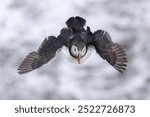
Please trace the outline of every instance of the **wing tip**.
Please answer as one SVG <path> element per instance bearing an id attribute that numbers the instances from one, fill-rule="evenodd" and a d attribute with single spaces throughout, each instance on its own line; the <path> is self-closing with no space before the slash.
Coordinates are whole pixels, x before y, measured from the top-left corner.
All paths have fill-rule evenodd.
<path id="1" fill-rule="evenodd" d="M 34 70 L 32 66 L 33 61 L 39 57 L 38 53 L 34 51 L 30 53 L 29 53 L 23 61 L 19 66 L 17 70 L 18 70 L 18 74 L 24 74 L 32 71 L 33 70 Z"/>
<path id="2" fill-rule="evenodd" d="M 117 43 L 115 43 L 112 47 L 113 50 L 116 54 L 116 61 L 114 65 L 113 66 L 115 69 L 121 73 L 122 73 L 126 70 L 127 66 L 127 62 L 128 62 L 126 55 L 127 56 L 125 52 L 121 46 Z"/>

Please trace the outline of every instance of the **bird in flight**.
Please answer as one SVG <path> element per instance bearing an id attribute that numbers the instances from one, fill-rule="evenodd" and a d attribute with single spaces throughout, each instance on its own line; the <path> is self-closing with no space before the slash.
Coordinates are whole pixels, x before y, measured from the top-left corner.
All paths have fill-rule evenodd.
<path id="1" fill-rule="evenodd" d="M 87 29 L 84 28 L 86 23 L 86 20 L 81 17 L 77 16 L 75 17 L 70 17 L 66 22 L 67 27 L 63 28 L 60 32 L 60 33 L 57 37 L 53 36 L 50 36 L 46 38 L 45 39 L 40 46 L 37 51 L 34 51 L 28 54 L 21 64 L 19 65 L 18 69 L 18 73 L 21 74 L 27 73 L 32 71 L 38 68 L 47 63 L 52 59 L 54 58 L 57 53 L 57 52 L 61 50 L 63 46 L 67 47 L 68 50 L 72 58 L 74 58 L 79 64 L 81 63 L 81 59 L 85 57 L 87 55 L 89 47 L 94 47 L 94 48 L 99 55 L 101 57 L 105 60 L 118 71 L 122 73 L 126 70 L 126 66 L 127 60 L 125 52 L 121 46 L 117 43 L 114 43 L 111 38 L 108 32 L 107 32 L 103 30 L 98 30 L 94 32 L 93 33 L 87 25 Z"/>

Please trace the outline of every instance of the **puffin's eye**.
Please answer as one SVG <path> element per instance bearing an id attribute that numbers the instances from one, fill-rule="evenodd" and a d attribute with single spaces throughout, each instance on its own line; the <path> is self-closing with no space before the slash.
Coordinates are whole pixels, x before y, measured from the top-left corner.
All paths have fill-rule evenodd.
<path id="1" fill-rule="evenodd" d="M 73 45 L 71 48 L 71 53 L 75 56 L 79 55 L 78 54 L 78 51 L 77 47 Z"/>
<path id="2" fill-rule="evenodd" d="M 75 47 L 74 49 L 75 53 L 77 50 Z"/>
<path id="3" fill-rule="evenodd" d="M 73 51 L 76 52 L 77 52 L 77 47 L 73 45 L 72 48 Z"/>

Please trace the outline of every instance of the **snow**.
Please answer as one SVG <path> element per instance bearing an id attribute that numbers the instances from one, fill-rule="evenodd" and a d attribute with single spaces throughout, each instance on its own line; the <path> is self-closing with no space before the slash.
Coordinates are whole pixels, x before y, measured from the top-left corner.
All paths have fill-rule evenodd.
<path id="1" fill-rule="evenodd" d="M 149 74 L 150 64 L 149 62 L 150 58 L 149 40 L 150 28 L 150 0 L 112 0 L 71 0 L 29 0 L 31 1 L 23 0 L 1 0 L 0 9 L 0 82 L 0 99 L 150 99 L 150 72 Z M 87 26 L 90 26 L 92 31 L 99 29 L 105 30 L 109 32 L 113 41 L 121 44 L 126 51 L 128 59 L 128 64 L 127 71 L 122 74 L 119 73 L 105 61 L 94 51 L 86 61 L 80 65 L 68 62 L 65 56 L 61 53 L 52 61 L 39 69 L 24 75 L 19 75 L 17 72 L 17 68 L 27 54 L 32 51 L 37 50 L 44 38 L 51 35 L 57 36 L 62 28 L 66 26 L 65 22 L 70 16 L 81 16 L 87 20 Z"/>

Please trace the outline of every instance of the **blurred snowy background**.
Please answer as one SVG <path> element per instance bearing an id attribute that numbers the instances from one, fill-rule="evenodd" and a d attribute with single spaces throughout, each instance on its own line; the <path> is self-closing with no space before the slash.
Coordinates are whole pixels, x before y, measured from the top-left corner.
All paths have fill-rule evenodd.
<path id="1" fill-rule="evenodd" d="M 150 46 L 149 36 L 150 34 L 150 0 L 0 0 L 0 99 L 150 99 Z M 79 15 L 87 20 L 87 25 L 90 26 L 92 31 L 99 29 L 105 30 L 109 32 L 114 42 L 120 43 L 125 49 L 128 56 L 128 66 L 127 71 L 123 74 L 121 74 L 111 67 L 107 62 L 102 60 L 94 51 L 87 61 L 80 65 L 70 63 L 65 59 L 64 55 L 60 53 L 53 62 L 47 64 L 41 68 L 25 75 L 18 75 L 17 70 L 18 66 L 30 51 L 37 50 L 44 38 L 50 35 L 57 36 L 61 28 L 65 26 L 65 22 L 69 17 Z"/>

